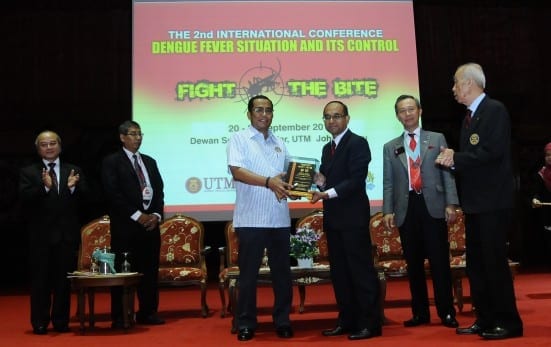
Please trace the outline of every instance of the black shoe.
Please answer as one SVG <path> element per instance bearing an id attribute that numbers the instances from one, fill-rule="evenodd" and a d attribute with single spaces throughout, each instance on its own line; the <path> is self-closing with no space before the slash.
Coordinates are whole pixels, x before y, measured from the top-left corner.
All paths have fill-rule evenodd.
<path id="1" fill-rule="evenodd" d="M 293 331 L 291 327 L 289 326 L 281 326 L 276 329 L 277 336 L 281 338 L 290 338 L 294 336 Z"/>
<path id="2" fill-rule="evenodd" d="M 125 329 L 124 323 L 123 320 L 121 320 L 117 319 L 117 320 L 112 321 L 111 328 L 114 329 Z"/>
<path id="3" fill-rule="evenodd" d="M 382 335 L 382 331 L 380 327 L 379 328 L 373 329 L 364 328 L 348 336 L 349 341 L 350 340 L 355 340 L 366 339 L 374 337 L 381 336 Z"/>
<path id="4" fill-rule="evenodd" d="M 71 331 L 69 327 L 66 325 L 62 326 L 54 326 L 54 330 L 59 333 L 67 333 Z"/>
<path id="5" fill-rule="evenodd" d="M 144 317 L 136 316 L 136 321 L 138 324 L 151 325 L 160 325 L 165 324 L 165 321 L 155 314 L 154 314 Z"/>
<path id="6" fill-rule="evenodd" d="M 345 334 L 347 331 L 346 329 L 341 326 L 337 325 L 335 328 L 331 329 L 327 329 L 322 331 L 322 335 L 325 336 L 336 336 Z"/>
<path id="7" fill-rule="evenodd" d="M 461 335 L 469 335 L 478 334 L 482 333 L 483 330 L 481 326 L 479 326 L 475 321 L 475 323 L 468 327 L 462 328 L 457 328 L 456 330 L 456 334 Z"/>
<path id="8" fill-rule="evenodd" d="M 37 326 L 33 328 L 33 334 L 40 335 L 46 335 L 47 333 L 47 328 L 44 326 Z"/>
<path id="9" fill-rule="evenodd" d="M 459 324 L 455 317 L 450 314 L 448 314 L 441 320 L 443 325 L 446 327 L 452 328 L 456 328 L 460 325 Z"/>
<path id="10" fill-rule="evenodd" d="M 509 329 L 497 326 L 497 327 L 490 329 L 484 330 L 479 334 L 482 338 L 492 340 L 512 338 L 516 337 L 520 337 L 524 334 L 522 328 L 518 329 Z"/>
<path id="11" fill-rule="evenodd" d="M 403 324 L 406 327 L 414 327 L 425 324 L 429 324 L 430 322 L 430 318 L 426 317 L 422 317 L 420 316 L 414 315 L 411 319 L 404 321 Z"/>
<path id="12" fill-rule="evenodd" d="M 240 329 L 237 335 L 237 339 L 240 341 L 246 341 L 251 340 L 254 336 L 254 330 L 249 328 L 242 328 L 244 329 Z"/>

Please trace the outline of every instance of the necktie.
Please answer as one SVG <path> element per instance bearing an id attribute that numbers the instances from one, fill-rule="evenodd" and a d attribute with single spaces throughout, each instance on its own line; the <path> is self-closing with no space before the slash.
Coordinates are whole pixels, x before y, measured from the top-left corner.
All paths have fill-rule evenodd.
<path id="1" fill-rule="evenodd" d="M 145 183 L 145 177 L 143 173 L 142 169 L 137 159 L 137 155 L 135 153 L 133 156 L 133 162 L 134 168 L 137 174 L 139 181 L 142 192 L 146 184 Z"/>
<path id="2" fill-rule="evenodd" d="M 465 128 L 469 129 L 471 121 L 472 117 L 472 111 L 469 109 L 466 110 L 465 123 Z"/>
<path id="3" fill-rule="evenodd" d="M 335 141 L 332 141 L 331 144 L 331 156 L 334 156 L 336 149 L 336 145 Z"/>
<path id="4" fill-rule="evenodd" d="M 414 133 L 410 133 L 407 135 L 409 135 L 411 139 L 410 140 L 409 146 L 412 151 L 415 151 L 416 146 L 415 135 Z"/>
<path id="5" fill-rule="evenodd" d="M 420 171 L 420 157 L 419 155 L 414 162 L 411 157 L 408 158 L 409 162 L 410 172 L 409 170 L 410 178 L 410 183 L 412 188 L 415 192 L 420 193 L 422 189 L 422 181 Z M 415 151 L 416 145 L 415 134 L 413 133 L 408 134 L 411 138 L 409 146 L 412 151 Z"/>
<path id="6" fill-rule="evenodd" d="M 50 162 L 52 163 L 48 163 L 49 169 L 49 171 L 48 172 L 52 181 L 52 189 L 59 193 L 57 177 L 56 173 L 54 169 L 54 168 L 56 164 L 55 162 Z"/>

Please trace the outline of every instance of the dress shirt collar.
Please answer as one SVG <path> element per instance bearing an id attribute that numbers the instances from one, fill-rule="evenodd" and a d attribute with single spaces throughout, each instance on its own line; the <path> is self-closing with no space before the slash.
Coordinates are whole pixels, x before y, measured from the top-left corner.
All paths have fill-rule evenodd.
<path id="1" fill-rule="evenodd" d="M 477 97 L 467 108 L 471 110 L 471 118 L 473 117 L 476 111 L 476 110 L 483 99 L 486 95 L 487 94 L 483 93 Z"/>
<path id="2" fill-rule="evenodd" d="M 348 129 L 347 127 L 343 132 L 334 137 L 333 140 L 335 142 L 336 146 L 338 146 L 343 136 L 347 133 Z"/>

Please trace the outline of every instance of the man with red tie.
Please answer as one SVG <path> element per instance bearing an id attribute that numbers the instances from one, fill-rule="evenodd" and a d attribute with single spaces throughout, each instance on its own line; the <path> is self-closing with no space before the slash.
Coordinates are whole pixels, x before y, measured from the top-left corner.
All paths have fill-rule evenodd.
<path id="1" fill-rule="evenodd" d="M 386 228 L 398 227 L 406 262 L 411 298 L 412 318 L 403 322 L 405 327 L 412 327 L 430 323 L 430 315 L 428 293 L 424 264 L 424 260 L 428 258 L 432 277 L 436 306 L 442 325 L 455 329 L 458 325 L 453 304 L 452 282 L 449 259 L 449 248 L 446 221 L 451 222 L 455 221 L 458 199 L 454 177 L 449 171 L 435 165 L 434 161 L 438 155 L 441 146 L 447 146 L 443 134 L 424 130 L 419 126 L 422 110 L 419 100 L 410 95 L 402 95 L 397 98 L 395 105 L 396 116 L 404 128 L 404 132 L 384 145 L 383 154 L 383 219 Z"/>
<path id="2" fill-rule="evenodd" d="M 339 311 L 336 325 L 330 329 L 323 330 L 322 335 L 329 337 L 347 334 L 350 341 L 382 336 L 382 317 L 380 317 L 380 297 L 379 284 L 373 262 L 371 241 L 369 231 L 370 206 L 365 184 L 371 157 L 368 141 L 363 137 L 352 132 L 348 127 L 350 116 L 348 107 L 340 101 L 331 101 L 325 105 L 322 116 L 326 129 L 333 137 L 331 144 L 327 143 L 322 150 L 320 172 L 316 173 L 315 181 L 321 191 L 313 191 L 312 203 L 323 199 L 324 230 L 327 236 L 331 276 L 335 297 Z"/>

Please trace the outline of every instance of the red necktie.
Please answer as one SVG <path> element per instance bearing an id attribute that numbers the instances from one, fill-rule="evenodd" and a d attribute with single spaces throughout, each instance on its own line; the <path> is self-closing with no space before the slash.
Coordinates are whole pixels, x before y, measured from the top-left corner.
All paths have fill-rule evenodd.
<path id="1" fill-rule="evenodd" d="M 465 123 L 465 128 L 469 129 L 471 121 L 472 117 L 472 111 L 469 109 L 466 110 Z"/>
<path id="2" fill-rule="evenodd" d="M 334 156 L 336 149 L 336 145 L 335 141 L 332 141 L 331 144 L 331 156 Z"/>
<path id="3" fill-rule="evenodd" d="M 48 172 L 52 181 L 52 189 L 56 191 L 56 193 L 59 193 L 57 177 L 56 172 L 55 172 L 54 168 L 56 164 L 55 162 L 50 162 L 52 163 L 48 163 L 49 168 L 50 168 Z"/>
<path id="4" fill-rule="evenodd" d="M 415 135 L 414 133 L 410 133 L 407 135 L 409 135 L 411 139 L 409 145 L 410 149 L 413 151 L 415 151 L 416 146 Z"/>
<path id="5" fill-rule="evenodd" d="M 409 171 L 410 177 L 410 182 L 411 186 L 417 193 L 421 193 L 422 187 L 422 180 L 420 172 L 420 155 L 414 162 L 411 157 L 408 158 L 409 162 L 410 172 Z M 414 151 L 416 147 L 415 134 L 411 133 L 412 134 L 408 134 L 411 138 L 409 145 L 410 149 Z"/>
<path id="6" fill-rule="evenodd" d="M 134 162 L 133 163 L 135 170 L 139 179 L 140 187 L 142 192 L 145 186 L 145 177 L 143 173 L 142 169 L 138 162 L 136 153 L 135 155 L 134 153 L 133 158 Z"/>

